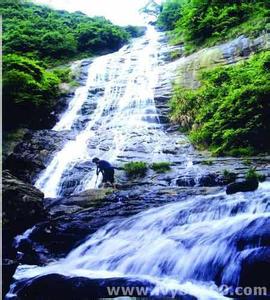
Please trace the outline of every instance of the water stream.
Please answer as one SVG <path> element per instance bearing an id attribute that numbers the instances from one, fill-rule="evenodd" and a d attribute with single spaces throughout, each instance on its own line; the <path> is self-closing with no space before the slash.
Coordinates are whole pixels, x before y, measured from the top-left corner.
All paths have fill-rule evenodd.
<path id="1" fill-rule="evenodd" d="M 45 267 L 29 266 L 22 266 L 18 268 L 15 275 L 16 279 L 30 278 L 51 273 L 58 273 L 68 276 L 80 276 L 92 278 L 100 278 L 121 277 L 146 279 L 156 284 L 160 289 L 152 291 L 160 294 L 163 288 L 184 291 L 201 299 L 218 299 L 223 297 L 217 291 L 214 281 L 218 281 L 222 284 L 237 283 L 239 278 L 243 260 L 251 254 L 264 247 L 259 241 L 241 245 L 241 242 L 248 240 L 259 232 L 265 226 L 269 225 L 270 209 L 269 195 L 270 191 L 270 184 L 267 182 L 262 184 L 256 192 L 243 193 L 227 196 L 224 191 L 213 195 L 191 197 L 183 201 L 151 209 L 121 221 L 113 220 L 94 234 L 85 242 L 74 250 L 65 258 Z"/>
<path id="2" fill-rule="evenodd" d="M 270 184 L 266 181 L 254 192 L 226 195 L 224 191 L 210 195 L 189 197 L 182 201 L 147 210 L 129 218 L 113 220 L 96 232 L 64 258 L 44 267 L 32 266 L 19 266 L 15 274 L 17 280 L 53 273 L 57 273 L 69 276 L 80 276 L 92 278 L 122 277 L 146 279 L 154 283 L 160 288 L 164 287 L 184 291 L 201 299 L 222 299 L 223 295 L 218 292 L 217 284 L 234 284 L 238 282 L 242 264 L 245 258 L 264 247 L 258 236 L 253 242 L 242 243 L 259 234 L 260 230 L 269 223 L 270 211 Z M 57 153 L 46 169 L 37 180 L 36 186 L 42 190 L 47 197 L 56 197 L 63 193 L 65 182 L 78 163 L 88 163 L 94 155 L 115 162 L 127 149 L 144 147 L 148 161 L 161 160 L 160 143 L 166 139 L 166 134 L 160 123 L 154 100 L 154 89 L 158 80 L 158 64 L 159 34 L 150 26 L 145 36 L 134 40 L 132 44 L 124 47 L 115 53 L 96 58 L 90 66 L 86 85 L 78 88 L 68 108 L 54 128 L 57 131 L 73 130 L 76 134 L 75 140 L 68 141 L 61 151 Z M 84 175 L 77 183 L 75 193 L 92 187 L 95 181 L 94 170 L 90 168 L 90 172 Z M 162 294 L 158 288 L 153 294 Z M 190 169 L 190 162 L 187 158 L 187 168 Z"/>

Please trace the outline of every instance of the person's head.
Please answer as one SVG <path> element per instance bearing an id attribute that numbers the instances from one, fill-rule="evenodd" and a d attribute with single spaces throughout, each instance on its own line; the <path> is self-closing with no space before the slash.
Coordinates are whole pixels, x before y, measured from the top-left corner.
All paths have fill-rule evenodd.
<path id="1" fill-rule="evenodd" d="M 92 162 L 96 164 L 99 164 L 97 163 L 101 160 L 100 159 L 96 157 L 92 159 Z"/>

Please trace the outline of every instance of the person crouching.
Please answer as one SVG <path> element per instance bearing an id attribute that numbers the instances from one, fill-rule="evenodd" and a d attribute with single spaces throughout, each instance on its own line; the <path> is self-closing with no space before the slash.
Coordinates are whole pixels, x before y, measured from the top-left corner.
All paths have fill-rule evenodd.
<path id="1" fill-rule="evenodd" d="M 96 172 L 97 177 L 100 173 L 101 172 L 103 177 L 102 180 L 102 182 L 104 185 L 108 183 L 113 187 L 114 187 L 114 168 L 108 161 L 104 160 L 100 160 L 100 159 L 96 157 L 94 158 L 93 158 L 92 162 L 96 164 L 97 167 Z"/>

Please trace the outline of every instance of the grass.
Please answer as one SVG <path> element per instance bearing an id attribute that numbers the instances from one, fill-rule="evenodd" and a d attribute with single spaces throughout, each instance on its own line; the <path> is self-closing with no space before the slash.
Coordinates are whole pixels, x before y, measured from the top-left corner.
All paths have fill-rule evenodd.
<path id="1" fill-rule="evenodd" d="M 137 161 L 133 162 L 127 163 L 124 165 L 124 169 L 128 177 L 143 177 L 146 175 L 148 168 L 146 163 L 141 161 Z"/>
<path id="2" fill-rule="evenodd" d="M 164 173 L 170 170 L 171 168 L 170 163 L 168 162 L 156 162 L 151 165 L 151 169 L 158 173 Z"/>

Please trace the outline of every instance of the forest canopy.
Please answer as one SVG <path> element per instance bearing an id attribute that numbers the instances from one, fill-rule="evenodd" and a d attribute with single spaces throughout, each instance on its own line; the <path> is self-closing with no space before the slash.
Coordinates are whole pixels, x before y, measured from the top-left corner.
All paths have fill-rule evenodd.
<path id="1" fill-rule="evenodd" d="M 227 1 L 219 0 L 167 0 L 162 4 L 161 11 L 158 18 L 158 25 L 163 29 L 171 31 L 172 39 L 173 43 L 185 43 L 186 52 L 189 53 L 201 47 L 213 45 L 225 39 L 230 39 L 238 36 L 242 34 L 256 36 L 266 30 L 270 30 L 270 2 L 261 0 L 231 0 Z"/>

